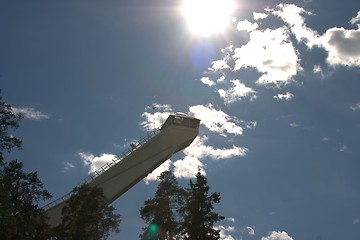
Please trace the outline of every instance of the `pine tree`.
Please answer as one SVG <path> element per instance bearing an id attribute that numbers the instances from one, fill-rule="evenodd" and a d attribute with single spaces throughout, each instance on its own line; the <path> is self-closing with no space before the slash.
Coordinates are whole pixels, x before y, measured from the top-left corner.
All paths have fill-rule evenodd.
<path id="1" fill-rule="evenodd" d="M 110 235 L 110 231 L 119 233 L 120 215 L 113 213 L 115 209 L 114 207 L 108 205 L 105 197 L 101 188 L 94 188 L 87 185 L 83 185 L 73 189 L 73 193 L 62 211 L 62 223 L 54 229 L 54 238 L 64 240 L 96 240 L 105 239 Z"/>
<path id="2" fill-rule="evenodd" d="M 43 185 L 38 177 L 36 172 L 26 173 L 23 169 L 23 163 L 16 160 L 5 161 L 4 156 L 5 152 L 10 153 L 13 148 L 21 149 L 22 144 L 21 140 L 13 136 L 12 132 L 18 128 L 21 115 L 13 113 L 11 105 L 4 103 L 0 94 L 0 233 L 1 239 L 7 240 L 28 239 L 47 239 L 49 231 L 49 226 L 46 221 L 46 216 L 44 210 L 38 207 L 38 203 L 52 197 L 48 191 L 43 189 Z"/>
<path id="3" fill-rule="evenodd" d="M 209 187 L 207 183 L 207 178 L 198 171 L 196 178 L 196 183 L 190 180 L 189 187 L 187 190 L 188 195 L 187 196 L 185 204 L 180 211 L 183 217 L 182 227 L 182 231 L 183 239 L 190 240 L 215 240 L 220 238 L 219 230 L 214 229 L 214 223 L 215 223 L 224 219 L 224 217 L 213 211 L 215 203 L 219 203 L 221 198 L 219 192 L 214 192 L 209 194 Z"/>
<path id="4" fill-rule="evenodd" d="M 146 200 L 144 204 L 145 206 L 141 208 L 140 213 L 141 217 L 148 225 L 141 236 L 142 239 L 161 240 L 169 240 L 178 239 L 180 232 L 180 221 L 178 213 L 178 209 L 182 206 L 185 192 L 179 185 L 174 175 L 169 171 L 164 171 L 159 177 L 160 182 L 157 188 L 154 198 Z"/>

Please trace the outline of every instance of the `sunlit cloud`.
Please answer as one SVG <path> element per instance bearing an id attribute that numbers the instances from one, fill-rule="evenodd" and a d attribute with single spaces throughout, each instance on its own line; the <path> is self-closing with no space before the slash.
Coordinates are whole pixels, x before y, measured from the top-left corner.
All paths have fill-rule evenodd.
<path id="1" fill-rule="evenodd" d="M 208 139 L 207 136 L 197 137 L 190 146 L 183 150 L 185 157 L 182 159 L 174 161 L 174 175 L 179 178 L 190 178 L 194 177 L 200 167 L 202 173 L 206 174 L 202 161 L 205 159 L 214 160 L 218 161 L 224 159 L 228 159 L 237 156 L 241 157 L 246 155 L 248 149 L 243 147 L 233 146 L 230 148 L 215 148 L 212 146 L 205 145 Z"/>
<path id="2" fill-rule="evenodd" d="M 253 16 L 254 20 L 264 19 L 268 17 L 268 14 L 263 13 L 253 12 Z"/>
<path id="3" fill-rule="evenodd" d="M 295 36 L 298 42 L 302 41 L 310 48 L 316 45 L 316 41 L 318 38 L 318 33 L 310 28 L 307 27 L 305 23 L 305 19 L 304 15 L 314 15 L 309 11 L 307 11 L 302 8 L 297 6 L 293 4 L 279 4 L 276 9 L 271 12 L 276 16 L 280 17 L 283 21 L 289 25 L 291 31 Z"/>
<path id="4" fill-rule="evenodd" d="M 156 103 L 151 106 L 146 107 L 146 112 L 143 113 L 141 117 L 144 119 L 140 124 L 142 127 L 148 131 L 156 129 L 161 127 L 168 117 L 172 112 L 172 109 L 170 105 L 166 104 L 160 104 Z"/>
<path id="5" fill-rule="evenodd" d="M 116 158 L 116 155 L 112 154 L 104 153 L 99 156 L 96 156 L 92 154 L 85 152 L 79 152 L 78 154 L 83 162 L 85 166 L 89 167 L 89 174 L 94 172 L 104 165 L 109 162 L 113 159 Z"/>
<path id="6" fill-rule="evenodd" d="M 245 156 L 248 150 L 247 148 L 235 146 L 234 145 L 230 148 L 215 148 L 212 146 L 208 146 L 204 144 L 208 141 L 208 139 L 205 135 L 201 137 L 197 137 L 191 145 L 185 149 L 184 150 L 185 155 L 187 156 L 194 157 L 199 159 L 206 158 L 210 158 L 214 160 L 228 159 L 229 158 L 236 156 Z"/>
<path id="7" fill-rule="evenodd" d="M 294 96 L 292 93 L 288 92 L 284 93 L 286 94 L 278 94 L 274 96 L 275 99 L 280 100 L 289 100 L 293 98 Z"/>
<path id="8" fill-rule="evenodd" d="M 226 90 L 222 89 L 219 89 L 218 92 L 220 96 L 224 101 L 225 104 L 230 104 L 242 99 L 245 97 L 249 97 L 251 101 L 252 100 L 256 99 L 256 91 L 246 86 L 238 80 L 231 80 L 230 82 L 232 83 L 232 87 Z"/>
<path id="9" fill-rule="evenodd" d="M 352 30 L 354 29 L 347 29 L 334 27 L 327 30 L 325 34 L 320 37 L 319 45 L 323 47 L 328 53 L 327 61 L 331 66 L 341 65 L 351 67 L 360 66 L 360 29 Z"/>
<path id="10" fill-rule="evenodd" d="M 212 67 L 208 70 L 215 71 L 216 71 L 224 69 L 228 69 L 230 68 L 226 62 L 226 61 L 222 59 L 223 60 L 217 60 L 212 62 Z"/>
<path id="11" fill-rule="evenodd" d="M 227 226 L 220 225 L 216 226 L 215 227 L 216 230 L 220 230 L 220 238 L 218 239 L 223 240 L 235 240 L 235 238 L 230 234 L 233 233 L 235 231 L 235 227 L 231 226 Z"/>
<path id="12" fill-rule="evenodd" d="M 287 234 L 289 233 L 287 233 L 283 231 L 284 232 L 276 231 L 272 231 L 268 236 L 260 238 L 262 239 L 260 240 L 292 240 L 294 239 Z"/>
<path id="13" fill-rule="evenodd" d="M 216 84 L 215 82 L 208 77 L 203 77 L 199 80 L 204 84 L 210 86 L 212 86 Z"/>
<path id="14" fill-rule="evenodd" d="M 152 172 L 145 177 L 144 180 L 146 184 L 149 184 L 150 181 L 153 181 L 158 180 L 158 176 L 160 176 L 162 172 L 167 171 L 170 169 L 171 164 L 171 160 L 167 160 Z"/>
<path id="15" fill-rule="evenodd" d="M 357 14 L 358 15 L 354 17 L 349 21 L 351 24 L 355 24 L 359 22 L 360 22 L 360 11 L 358 11 Z"/>
<path id="16" fill-rule="evenodd" d="M 326 31 L 323 35 L 319 35 L 316 31 L 306 26 L 304 16 L 308 15 L 312 15 L 312 13 L 303 9 L 293 4 L 279 4 L 277 8 L 270 11 L 275 15 L 279 17 L 289 25 L 291 31 L 295 36 L 298 42 L 304 42 L 309 48 L 316 46 L 323 48 L 328 52 L 327 60 L 328 64 L 333 66 L 340 65 L 352 67 L 353 66 L 360 66 L 360 29 L 347 29 L 335 27 L 326 30 Z M 350 20 L 350 23 L 354 24 L 359 22 L 359 11 L 358 15 Z"/>
<path id="17" fill-rule="evenodd" d="M 216 110 L 210 103 L 206 106 L 202 105 L 191 106 L 189 109 L 192 114 L 197 118 L 202 120 L 201 124 L 205 125 L 210 131 L 220 133 L 225 135 L 227 134 L 242 135 L 243 131 L 243 128 L 235 123 L 234 119 L 224 112 L 220 110 Z"/>
<path id="18" fill-rule="evenodd" d="M 235 71 L 252 67 L 257 69 L 262 75 L 257 82 L 260 84 L 269 84 L 280 85 L 289 83 L 298 72 L 302 70 L 297 52 L 290 40 L 289 32 L 286 27 L 279 27 L 281 28 L 274 29 L 256 30 L 250 32 L 250 39 L 248 43 L 234 50 L 235 67 L 234 68 Z"/>
<path id="19" fill-rule="evenodd" d="M 255 30 L 258 29 L 259 25 L 256 23 L 252 23 L 247 20 L 242 20 L 244 21 L 239 21 L 237 25 L 237 30 L 240 31 L 245 31 L 250 32 Z"/>
<path id="20" fill-rule="evenodd" d="M 182 159 L 174 161 L 173 166 L 174 164 L 174 176 L 178 178 L 193 178 L 197 173 L 200 168 L 200 172 L 204 175 L 206 175 L 206 174 L 203 168 L 204 164 L 197 158 L 188 156 L 186 156 Z"/>
<path id="21" fill-rule="evenodd" d="M 46 114 L 34 109 L 35 108 L 20 108 L 12 107 L 12 112 L 16 114 L 20 114 L 26 119 L 32 120 L 36 120 L 49 119 L 50 117 L 50 115 L 48 114 Z"/>

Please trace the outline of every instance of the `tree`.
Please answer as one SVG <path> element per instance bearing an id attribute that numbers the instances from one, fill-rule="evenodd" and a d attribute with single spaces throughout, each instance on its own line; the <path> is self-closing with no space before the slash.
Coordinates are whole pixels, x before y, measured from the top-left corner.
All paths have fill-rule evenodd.
<path id="1" fill-rule="evenodd" d="M 221 198 L 219 192 L 214 192 L 209 194 L 209 187 L 207 183 L 207 178 L 198 171 L 195 184 L 191 179 L 187 191 L 188 195 L 187 196 L 185 204 L 180 212 L 183 217 L 182 228 L 182 232 L 184 239 L 189 240 L 214 240 L 220 238 L 219 230 L 214 229 L 214 223 L 220 221 L 225 218 L 212 210 L 214 210 L 213 204 L 219 203 Z"/>
<path id="2" fill-rule="evenodd" d="M 51 197 L 51 195 L 47 190 L 43 190 L 43 185 L 39 179 L 36 172 L 27 173 L 22 170 L 23 164 L 15 160 L 8 163 L 4 163 L 0 171 L 0 187 L 1 191 L 0 196 L 1 200 L 0 213 L 0 236 L 4 239 L 47 239 L 47 235 L 49 231 L 49 226 L 46 221 L 46 216 L 44 210 L 40 208 L 37 203 L 45 200 Z"/>
<path id="3" fill-rule="evenodd" d="M 38 177 L 36 172 L 26 173 L 23 169 L 23 163 L 16 160 L 6 162 L 4 158 L 4 151 L 10 153 L 13 148 L 21 148 L 21 140 L 13 136 L 12 132 L 18 128 L 21 115 L 13 113 L 11 105 L 4 103 L 0 94 L 0 204 L 0 233 L 1 239 L 7 240 L 18 239 L 47 239 L 49 227 L 46 221 L 46 216 L 44 210 L 38 207 L 38 203 L 52 197 L 48 191 L 43 189 L 43 185 Z"/>
<path id="4" fill-rule="evenodd" d="M 12 133 L 14 131 L 19 127 L 19 122 L 22 118 L 21 114 L 15 114 L 12 110 L 12 109 L 11 105 L 6 103 L 2 100 L 1 91 L 0 89 L 0 164 L 2 164 L 4 159 L 3 152 L 5 151 L 9 152 L 14 148 L 21 148 L 21 144 L 22 144 L 21 140 L 13 136 Z"/>
<path id="5" fill-rule="evenodd" d="M 141 218 L 149 225 L 144 230 L 143 234 L 141 235 L 142 239 L 171 240 L 176 239 L 180 234 L 180 221 L 178 213 L 177 215 L 178 210 L 183 204 L 184 189 L 180 187 L 174 175 L 169 171 L 164 171 L 159 177 L 160 182 L 153 198 L 146 200 L 144 204 L 145 206 L 141 208 L 140 212 Z"/>
<path id="6" fill-rule="evenodd" d="M 73 189 L 73 193 L 66 205 L 62 210 L 62 223 L 54 229 L 53 233 L 55 239 L 68 240 L 96 240 L 105 239 L 109 236 L 111 231 L 119 233 L 120 215 L 112 213 L 116 209 L 112 206 L 108 206 L 106 199 L 101 188 L 91 187 L 85 184 Z"/>

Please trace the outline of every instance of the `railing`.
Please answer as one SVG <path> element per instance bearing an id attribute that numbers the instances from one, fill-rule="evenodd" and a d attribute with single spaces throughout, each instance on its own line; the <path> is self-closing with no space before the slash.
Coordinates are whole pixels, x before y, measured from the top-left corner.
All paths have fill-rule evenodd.
<path id="1" fill-rule="evenodd" d="M 110 161 L 98 169 L 94 172 L 90 173 L 86 178 L 79 183 L 79 184 L 75 186 L 78 187 L 84 184 L 87 184 L 97 177 L 105 172 L 113 166 L 118 163 L 123 159 L 128 156 L 134 151 L 144 144 L 145 143 L 151 138 L 158 134 L 161 131 L 158 129 L 146 133 L 148 134 L 144 137 L 140 137 L 139 141 L 135 143 L 130 144 L 131 147 L 127 149 Z M 61 197 L 49 203 L 42 207 L 42 209 L 46 210 L 63 202 L 67 200 L 71 197 L 72 193 L 73 192 L 69 192 Z"/>

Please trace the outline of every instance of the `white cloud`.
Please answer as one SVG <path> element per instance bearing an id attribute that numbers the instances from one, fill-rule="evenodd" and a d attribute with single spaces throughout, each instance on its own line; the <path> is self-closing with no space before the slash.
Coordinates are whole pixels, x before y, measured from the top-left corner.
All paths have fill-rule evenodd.
<path id="1" fill-rule="evenodd" d="M 215 82 L 208 77 L 203 77 L 199 80 L 204 84 L 210 86 L 212 86 L 216 84 Z"/>
<path id="2" fill-rule="evenodd" d="M 337 65 L 341 65 L 351 67 L 356 66 L 360 66 L 360 29 L 352 30 L 354 29 L 347 29 L 334 27 L 327 30 L 326 33 L 319 38 L 319 46 L 323 47 L 328 53 L 327 60 L 328 64 L 333 66 Z"/>
<path id="3" fill-rule="evenodd" d="M 26 119 L 35 120 L 49 119 L 50 117 L 50 115 L 42 113 L 43 112 L 38 111 L 33 108 L 18 108 L 12 107 L 12 112 L 16 114 L 20 114 L 19 113 Z"/>
<path id="4" fill-rule="evenodd" d="M 158 176 L 160 176 L 162 172 L 167 171 L 170 169 L 171 161 L 169 160 L 167 160 L 152 172 L 145 177 L 144 180 L 146 183 L 147 184 L 151 181 L 158 180 Z"/>
<path id="5" fill-rule="evenodd" d="M 236 229 L 232 226 L 226 226 L 218 225 L 220 226 L 216 226 L 215 229 L 220 230 L 220 238 L 218 239 L 223 240 L 235 240 L 235 239 L 230 233 L 234 232 L 235 230 Z"/>
<path id="6" fill-rule="evenodd" d="M 247 226 L 246 229 L 247 235 L 252 236 L 256 235 L 255 234 L 255 229 L 253 227 Z"/>
<path id="7" fill-rule="evenodd" d="M 230 104 L 236 101 L 240 100 L 245 97 L 250 96 L 251 101 L 252 100 L 256 98 L 256 91 L 255 91 L 251 88 L 247 87 L 242 83 L 238 80 L 231 80 L 231 81 L 233 85 L 230 89 L 226 90 L 222 89 L 219 89 L 218 92 L 220 96 L 224 101 L 225 104 Z"/>
<path id="8" fill-rule="evenodd" d="M 210 70 L 215 71 L 224 69 L 228 69 L 230 68 L 224 59 L 220 59 L 222 60 L 217 60 L 212 62 L 212 68 L 211 66 Z"/>
<path id="9" fill-rule="evenodd" d="M 261 240 L 293 240 L 292 236 L 291 238 L 286 232 L 275 231 L 273 231 L 269 234 L 270 235 L 266 237 L 262 237 Z"/>
<path id="10" fill-rule="evenodd" d="M 205 136 L 201 137 L 197 137 L 191 145 L 185 149 L 184 150 L 185 155 L 190 157 L 194 157 L 198 159 L 205 158 L 207 157 L 212 159 L 215 160 L 225 159 L 230 158 L 236 156 L 245 156 L 247 151 L 248 151 L 247 148 L 242 147 L 232 146 L 232 148 L 213 148 L 215 147 L 205 145 L 205 144 L 208 140 L 209 139 Z"/>
<path id="11" fill-rule="evenodd" d="M 279 94 L 273 97 L 276 99 L 279 100 L 289 100 L 293 98 L 294 96 L 292 93 L 288 92 L 284 93 L 286 94 Z"/>
<path id="12" fill-rule="evenodd" d="M 312 15 L 312 13 L 304 10 L 304 9 L 293 4 L 279 4 L 276 9 L 271 12 L 276 16 L 280 17 L 283 21 L 289 25 L 291 31 L 295 36 L 298 42 L 304 41 L 306 45 L 310 48 L 315 45 L 318 38 L 318 33 L 315 31 L 307 27 L 305 23 L 305 19 L 302 15 Z"/>
<path id="13" fill-rule="evenodd" d="M 148 111 L 152 111 L 150 112 L 144 112 L 141 117 L 145 119 L 145 120 L 140 123 L 141 126 L 147 130 L 153 130 L 161 127 L 162 125 L 171 113 L 172 109 L 170 105 L 164 104 L 166 105 L 158 104 L 153 104 L 152 106 L 148 106 L 145 110 Z"/>
<path id="14" fill-rule="evenodd" d="M 95 156 L 92 154 L 84 152 L 79 152 L 78 154 L 81 158 L 84 164 L 84 165 L 89 166 L 89 173 L 93 173 L 94 172 L 104 165 L 109 162 L 113 159 L 116 158 L 116 155 L 105 153 L 104 153 L 99 156 Z"/>
<path id="15" fill-rule="evenodd" d="M 184 159 L 180 160 L 176 160 L 173 165 L 174 165 L 174 175 L 179 178 L 191 178 L 195 176 L 200 167 L 202 173 L 205 174 L 205 170 L 203 169 L 204 165 L 199 159 L 209 158 L 213 160 L 217 160 L 226 159 L 236 156 L 246 156 L 247 149 L 242 147 L 232 146 L 232 148 L 224 148 L 220 149 L 205 145 L 205 142 L 209 139 L 205 136 L 202 137 L 198 137 L 194 140 L 192 144 L 183 151 L 185 155 Z"/>
<path id="16" fill-rule="evenodd" d="M 272 84 L 279 85 L 288 83 L 298 72 L 302 70 L 297 53 L 291 42 L 289 33 L 286 27 L 281 27 L 274 30 L 272 29 L 258 30 L 250 32 L 250 39 L 248 43 L 234 50 L 235 67 L 234 68 L 235 71 L 245 68 L 252 67 L 256 68 L 263 75 L 256 81 L 260 84 Z"/>
<path id="17" fill-rule="evenodd" d="M 237 30 L 240 31 L 245 31 L 250 32 L 255 30 L 259 27 L 257 23 L 252 23 L 247 20 L 242 20 L 244 21 L 239 21 L 237 25 Z"/>
<path id="18" fill-rule="evenodd" d="M 197 118 L 202 120 L 201 123 L 205 125 L 210 131 L 219 133 L 223 134 L 227 133 L 237 135 L 242 135 L 243 131 L 243 128 L 237 125 L 229 115 L 220 110 L 215 110 L 211 103 L 206 106 L 202 105 L 191 106 L 189 109 L 192 114 Z"/>
<path id="19" fill-rule="evenodd" d="M 178 178 L 192 178 L 197 174 L 199 167 L 202 174 L 205 175 L 205 171 L 203 169 L 203 163 L 199 161 L 199 159 L 192 157 L 187 156 L 182 160 L 178 160 L 173 163 L 174 167 L 174 176 Z"/>
<path id="20" fill-rule="evenodd" d="M 352 18 L 349 22 L 352 24 L 354 24 L 360 22 L 360 11 L 358 11 L 357 14 L 357 16 Z"/>
<path id="21" fill-rule="evenodd" d="M 267 18 L 268 14 L 262 13 L 253 12 L 253 16 L 254 20 L 264 19 Z"/>
<path id="22" fill-rule="evenodd" d="M 350 106 L 350 108 L 352 111 L 356 111 L 360 110 L 360 102 L 352 106 Z"/>

